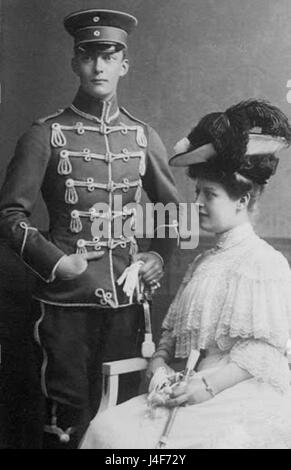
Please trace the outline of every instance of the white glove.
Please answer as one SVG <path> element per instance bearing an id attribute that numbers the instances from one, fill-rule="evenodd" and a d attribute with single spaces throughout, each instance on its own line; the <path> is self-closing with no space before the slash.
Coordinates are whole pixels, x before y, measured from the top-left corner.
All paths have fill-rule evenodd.
<path id="1" fill-rule="evenodd" d="M 140 291 L 139 276 L 138 274 L 141 267 L 144 263 L 143 261 L 138 261 L 133 263 L 128 267 L 126 268 L 118 279 L 116 284 L 121 285 L 124 281 L 123 291 L 129 298 L 129 302 L 132 303 L 134 293 L 136 290 L 137 297 L 141 296 L 140 295 Z"/>

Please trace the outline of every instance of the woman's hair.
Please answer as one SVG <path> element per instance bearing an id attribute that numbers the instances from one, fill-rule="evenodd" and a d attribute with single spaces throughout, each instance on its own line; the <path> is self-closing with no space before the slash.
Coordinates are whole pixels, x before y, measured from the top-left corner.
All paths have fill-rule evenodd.
<path id="1" fill-rule="evenodd" d="M 248 211 L 253 211 L 258 200 L 263 192 L 265 185 L 256 181 L 248 176 L 238 172 L 227 173 L 216 164 L 211 162 L 207 163 L 202 163 L 188 166 L 188 176 L 194 180 L 201 178 L 206 179 L 221 184 L 231 199 L 236 200 L 248 194 L 250 195 L 250 200 L 248 206 Z M 268 169 L 270 157 L 276 158 L 277 157 L 263 155 L 265 156 L 261 156 L 265 161 L 266 170 Z M 259 166 L 263 166 L 263 162 L 261 161 Z M 255 171 L 253 166 L 251 170 Z"/>

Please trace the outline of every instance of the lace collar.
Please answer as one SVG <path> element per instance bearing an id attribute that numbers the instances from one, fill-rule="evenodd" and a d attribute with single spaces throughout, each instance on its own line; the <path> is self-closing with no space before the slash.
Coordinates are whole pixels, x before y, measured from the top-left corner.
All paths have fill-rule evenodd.
<path id="1" fill-rule="evenodd" d="M 239 244 L 250 237 L 250 236 L 255 235 L 252 225 L 248 221 L 235 227 L 223 233 L 216 236 L 215 246 L 214 250 L 223 250 L 231 248 L 234 246 Z"/>

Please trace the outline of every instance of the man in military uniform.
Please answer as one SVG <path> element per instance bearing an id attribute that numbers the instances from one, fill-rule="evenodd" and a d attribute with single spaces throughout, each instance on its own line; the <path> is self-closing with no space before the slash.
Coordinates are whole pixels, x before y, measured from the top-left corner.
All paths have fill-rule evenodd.
<path id="1" fill-rule="evenodd" d="M 116 281 L 133 260 L 143 260 L 140 272 L 144 281 L 149 285 L 156 284 L 163 274 L 163 264 L 175 244 L 174 240 L 153 238 L 149 252 L 138 253 L 136 239 L 131 236 L 114 237 L 113 223 L 119 216 L 123 222 L 134 219 L 134 212 L 126 209 L 128 203 L 140 201 L 142 187 L 153 202 L 178 203 L 179 199 L 168 165 L 166 151 L 159 137 L 154 130 L 118 106 L 116 94 L 118 82 L 128 72 L 128 61 L 126 57 L 127 37 L 138 22 L 134 17 L 125 13 L 106 10 L 87 10 L 73 13 L 65 18 L 64 25 L 75 41 L 72 68 L 80 80 L 80 87 L 71 106 L 35 123 L 19 141 L 0 195 L 0 234 L 37 276 L 38 280 L 34 296 L 39 313 L 35 328 L 35 336 L 42 352 L 41 383 L 47 402 L 48 415 L 45 429 L 50 437 L 75 446 L 82 432 L 97 410 L 100 397 L 100 368 L 103 360 L 121 359 L 138 354 L 139 334 L 143 327 L 142 307 L 126 295 Z M 47 206 L 50 220 L 49 232 L 46 237 L 28 221 L 40 191 Z M 98 237 L 97 229 L 100 219 L 107 221 L 108 236 Z M 115 212 L 113 202 L 116 195 L 123 198 L 121 210 Z M 107 203 L 108 212 L 99 210 L 99 203 Z"/>

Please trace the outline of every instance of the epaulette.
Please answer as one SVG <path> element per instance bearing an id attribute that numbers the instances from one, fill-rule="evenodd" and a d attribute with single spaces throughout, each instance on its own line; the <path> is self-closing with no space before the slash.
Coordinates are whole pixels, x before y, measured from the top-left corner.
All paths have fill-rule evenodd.
<path id="1" fill-rule="evenodd" d="M 59 109 L 58 111 L 52 114 L 42 118 L 40 118 L 35 121 L 35 123 L 40 124 L 41 124 L 52 118 L 56 117 L 63 113 L 64 109 Z"/>
<path id="2" fill-rule="evenodd" d="M 120 107 L 120 111 L 123 112 L 126 116 L 135 121 L 145 126 L 147 125 L 146 123 L 140 120 L 129 113 L 124 107 Z"/>

